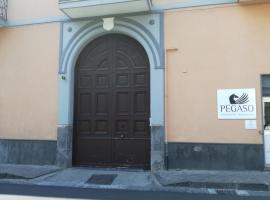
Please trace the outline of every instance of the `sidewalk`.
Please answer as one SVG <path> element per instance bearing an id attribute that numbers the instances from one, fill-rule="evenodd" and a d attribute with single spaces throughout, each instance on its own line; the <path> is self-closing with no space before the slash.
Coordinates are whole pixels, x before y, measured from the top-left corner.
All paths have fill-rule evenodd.
<path id="1" fill-rule="evenodd" d="M 246 196 L 255 195 L 270 196 L 270 172 L 250 171 L 217 171 L 195 170 L 178 170 L 161 171 L 153 173 L 148 171 L 120 169 L 102 169 L 76 168 L 60 169 L 54 166 L 42 166 L 20 165 L 10 165 L 0 164 L 0 183 L 7 183 L 30 184 L 40 185 L 59 186 L 90 188 L 126 189 L 131 190 L 158 191 L 168 191 L 179 192 L 213 194 L 219 194 L 242 195 Z"/>

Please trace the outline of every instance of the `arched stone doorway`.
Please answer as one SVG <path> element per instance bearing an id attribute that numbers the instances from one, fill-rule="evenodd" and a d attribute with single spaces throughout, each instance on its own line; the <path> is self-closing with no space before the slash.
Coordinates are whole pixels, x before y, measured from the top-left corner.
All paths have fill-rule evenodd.
<path id="1" fill-rule="evenodd" d="M 133 167 L 149 169 L 150 165 L 150 125 L 149 121 L 150 117 L 150 67 L 147 54 L 142 45 L 132 38 L 121 34 L 107 34 L 96 39 L 88 44 L 80 54 L 75 67 L 74 114 L 73 135 L 73 164 L 77 165 L 115 167 Z"/>
<path id="2" fill-rule="evenodd" d="M 102 36 L 112 34 L 121 34 L 132 38 L 140 44 L 144 48 L 149 60 L 150 70 L 150 122 L 151 148 L 150 152 L 151 164 L 151 170 L 158 170 L 164 168 L 164 163 L 165 149 L 164 144 L 165 140 L 164 127 L 164 86 L 163 39 L 163 15 L 159 14 L 149 14 L 144 15 L 121 17 L 115 17 L 115 27 L 110 31 L 103 30 L 103 23 L 102 19 L 89 19 L 64 22 L 61 25 L 61 31 L 60 54 L 61 56 L 59 68 L 59 87 L 58 110 L 57 139 L 57 165 L 63 167 L 68 167 L 72 166 L 73 140 L 74 109 L 75 75 L 76 63 L 80 54 L 89 43 Z"/>

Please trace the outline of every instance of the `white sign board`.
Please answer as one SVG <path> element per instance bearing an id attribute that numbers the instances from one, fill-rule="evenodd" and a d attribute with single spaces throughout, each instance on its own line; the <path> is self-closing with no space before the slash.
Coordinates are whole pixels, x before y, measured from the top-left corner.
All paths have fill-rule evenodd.
<path id="1" fill-rule="evenodd" d="M 218 115 L 218 119 L 256 119 L 256 93 L 255 89 L 221 89 L 217 91 L 217 103 Z"/>

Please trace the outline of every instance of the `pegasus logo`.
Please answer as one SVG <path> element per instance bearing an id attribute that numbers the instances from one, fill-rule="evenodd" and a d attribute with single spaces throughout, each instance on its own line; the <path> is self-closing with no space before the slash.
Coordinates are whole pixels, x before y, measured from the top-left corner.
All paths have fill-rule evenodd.
<path id="1" fill-rule="evenodd" d="M 255 89 L 243 88 L 245 89 L 222 89 L 218 90 L 217 102 L 218 106 L 218 119 L 256 119 L 256 93 Z"/>
<path id="2" fill-rule="evenodd" d="M 247 93 L 245 93 L 241 95 L 241 97 L 236 96 L 238 95 L 232 94 L 229 98 L 229 100 L 231 104 L 245 104 L 249 102 L 249 98 Z"/>

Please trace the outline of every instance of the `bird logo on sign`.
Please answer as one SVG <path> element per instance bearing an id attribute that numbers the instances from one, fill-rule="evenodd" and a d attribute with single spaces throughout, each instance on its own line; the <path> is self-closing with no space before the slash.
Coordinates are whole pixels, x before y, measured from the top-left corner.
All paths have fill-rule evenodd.
<path id="1" fill-rule="evenodd" d="M 230 103 L 233 104 L 245 104 L 249 102 L 249 98 L 247 93 L 245 93 L 240 96 L 240 97 L 235 94 L 232 94 L 229 98 Z"/>

